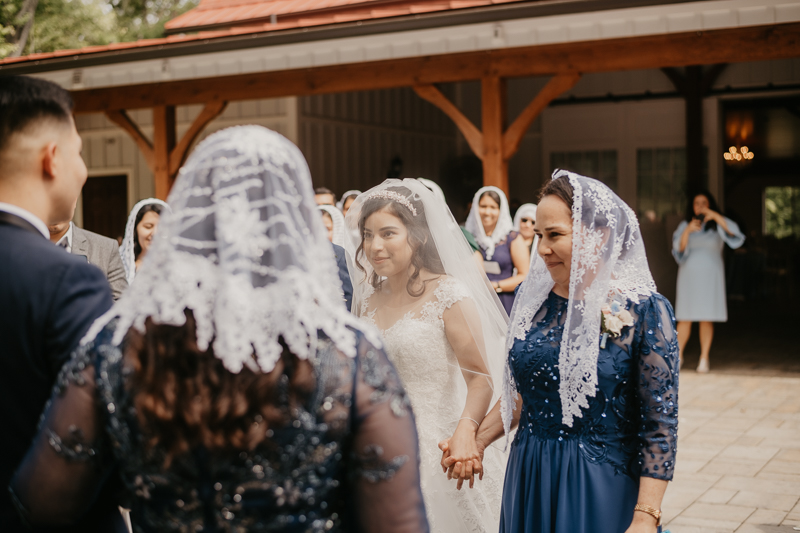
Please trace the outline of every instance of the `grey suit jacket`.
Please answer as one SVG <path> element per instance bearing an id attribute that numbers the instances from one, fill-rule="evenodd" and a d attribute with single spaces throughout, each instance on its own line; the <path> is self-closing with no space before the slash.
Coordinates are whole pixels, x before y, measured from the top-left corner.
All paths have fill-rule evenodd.
<path id="1" fill-rule="evenodd" d="M 90 264 L 97 266 L 105 275 L 111 287 L 113 299 L 118 300 L 128 285 L 117 242 L 113 239 L 85 230 L 73 225 L 72 254 L 85 256 Z"/>

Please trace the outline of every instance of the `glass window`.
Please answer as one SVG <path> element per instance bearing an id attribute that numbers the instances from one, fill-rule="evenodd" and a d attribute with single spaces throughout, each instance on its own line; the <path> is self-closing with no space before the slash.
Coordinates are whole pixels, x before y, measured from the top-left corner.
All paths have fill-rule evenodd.
<path id="1" fill-rule="evenodd" d="M 637 150 L 637 206 L 640 217 L 649 212 L 653 212 L 658 219 L 662 219 L 665 215 L 682 213 L 686 206 L 686 150 L 682 147 L 674 148 L 645 148 Z M 704 170 L 704 184 L 707 180 L 707 149 Z"/>
<path id="2" fill-rule="evenodd" d="M 788 237 L 800 237 L 800 187 L 766 187 L 764 198 L 765 230 L 765 234 L 780 239 Z"/>
<path id="3" fill-rule="evenodd" d="M 551 152 L 550 161 L 552 169 L 565 169 L 579 174 L 597 179 L 616 191 L 617 184 L 617 150 L 606 150 L 604 151 L 585 151 Z"/>

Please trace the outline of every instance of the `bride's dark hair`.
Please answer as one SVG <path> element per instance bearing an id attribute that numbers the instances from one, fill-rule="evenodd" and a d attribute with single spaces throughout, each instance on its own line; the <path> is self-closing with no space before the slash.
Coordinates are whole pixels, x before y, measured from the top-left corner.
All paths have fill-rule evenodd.
<path id="1" fill-rule="evenodd" d="M 214 354 L 212 346 L 203 352 L 197 347 L 195 321 L 188 309 L 184 326 L 158 325 L 147 319 L 144 335 L 132 328 L 128 333 L 125 357 L 133 372 L 127 386 L 132 396 L 138 422 L 144 437 L 145 450 L 162 449 L 164 466 L 169 467 L 173 460 L 199 446 L 211 450 L 251 450 L 265 440 L 268 429 L 282 427 L 289 423 L 293 410 L 306 401 L 316 384 L 311 364 L 292 355 L 282 340 L 283 354 L 270 373 L 255 372 L 246 367 L 236 374 L 229 372 Z"/>
<path id="2" fill-rule="evenodd" d="M 412 296 L 417 297 L 423 295 L 427 281 L 423 281 L 419 291 L 414 290 L 423 268 L 435 274 L 444 275 L 445 271 L 441 260 L 429 230 L 423 202 L 415 197 L 407 187 L 390 187 L 384 190 L 394 192 L 406 198 L 416 211 L 416 216 L 405 206 L 392 199 L 378 196 L 368 198 L 362 205 L 358 224 L 361 241 L 356 252 L 356 267 L 365 274 L 365 280 L 377 289 L 381 282 L 381 278 L 373 271 L 368 280 L 366 280 L 366 270 L 362 265 L 358 258 L 363 256 L 365 222 L 371 215 L 379 211 L 385 211 L 399 218 L 408 232 L 408 240 L 413 252 L 411 260 L 412 272 L 406 286 L 408 293 Z"/>

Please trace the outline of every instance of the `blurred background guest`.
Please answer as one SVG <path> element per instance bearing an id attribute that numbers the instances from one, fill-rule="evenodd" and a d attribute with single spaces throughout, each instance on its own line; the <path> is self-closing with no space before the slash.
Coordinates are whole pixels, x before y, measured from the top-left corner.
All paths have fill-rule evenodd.
<path id="1" fill-rule="evenodd" d="M 406 393 L 378 338 L 341 306 L 332 252 L 314 203 L 308 166 L 298 148 L 278 134 L 254 125 L 218 131 L 202 142 L 188 160 L 169 195 L 172 210 L 146 260 L 169 268 L 145 268 L 105 320 L 97 321 L 63 373 L 31 448 L 10 485 L 17 510 L 35 526 L 71 523 L 96 498 L 105 475 L 118 468 L 135 531 L 223 531 L 425 533 L 429 530 L 419 482 L 419 452 L 414 420 Z M 223 162 L 238 161 L 233 169 Z"/>
<path id="2" fill-rule="evenodd" d="M 132 283 L 137 271 L 148 251 L 157 230 L 163 210 L 169 208 L 167 204 L 161 200 L 154 198 L 148 198 L 137 203 L 131 211 L 127 221 L 124 239 L 120 249 L 120 253 L 125 271 L 128 284 Z"/>
<path id="3" fill-rule="evenodd" d="M 537 204 L 527 203 L 519 207 L 514 217 L 514 223 L 513 228 L 518 234 L 517 239 L 522 240 L 530 253 L 532 249 L 534 237 L 534 228 Z"/>
<path id="4" fill-rule="evenodd" d="M 739 248 L 746 240 L 736 223 L 720 214 L 714 197 L 706 190 L 693 196 L 687 207 L 686 216 L 673 234 L 673 255 L 679 265 L 677 283 L 676 314 L 681 363 L 683 359 L 684 350 L 690 336 L 692 323 L 699 322 L 701 353 L 697 371 L 703 373 L 710 371 L 709 355 L 714 333 L 713 322 L 727 322 L 727 310 L 725 275 L 722 253 L 725 244 L 734 249 Z"/>
<path id="5" fill-rule="evenodd" d="M 344 193 L 341 198 L 335 205 L 339 208 L 343 215 L 347 215 L 346 214 L 353 202 L 361 192 L 357 190 L 349 190 Z"/>
<path id="6" fill-rule="evenodd" d="M 327 231 L 327 238 L 332 243 L 338 267 L 339 278 L 342 285 L 343 298 L 348 311 L 351 309 L 353 290 L 349 272 L 346 252 L 344 248 L 345 240 L 345 223 L 343 215 L 336 207 L 329 205 L 321 205 L 317 207 L 321 211 L 323 224 Z"/>
<path id="7" fill-rule="evenodd" d="M 336 195 L 329 189 L 325 187 L 319 187 L 314 190 L 314 195 L 317 205 L 328 205 L 335 206 L 336 202 Z"/>
<path id="8" fill-rule="evenodd" d="M 466 224 L 466 229 L 473 234 L 481 250 L 484 260 L 484 269 L 507 313 L 510 313 L 514 299 L 514 291 L 528 273 L 530 260 L 530 251 L 521 240 L 516 240 L 517 232 L 513 231 L 513 223 L 505 194 L 497 187 L 490 186 L 479 189 L 475 194 Z"/>
<path id="9" fill-rule="evenodd" d="M 322 216 L 323 224 L 328 231 L 328 239 L 334 244 L 338 246 L 344 246 L 345 240 L 345 223 L 343 213 L 336 207 L 328 204 L 318 206 Z"/>
<path id="10" fill-rule="evenodd" d="M 98 267 L 105 275 L 111 288 L 113 299 L 117 301 L 128 286 L 125 270 L 122 263 L 118 244 L 115 240 L 75 226 L 71 221 L 67 221 L 48 226 L 51 241 L 74 255 L 84 257 L 89 263 Z"/>

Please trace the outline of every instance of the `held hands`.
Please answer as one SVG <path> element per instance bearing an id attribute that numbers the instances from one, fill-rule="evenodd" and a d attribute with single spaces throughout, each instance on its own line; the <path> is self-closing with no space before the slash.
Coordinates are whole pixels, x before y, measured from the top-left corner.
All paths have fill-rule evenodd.
<path id="1" fill-rule="evenodd" d="M 449 479 L 457 479 L 457 489 L 460 490 L 465 480 L 469 480 L 469 487 L 473 489 L 475 474 L 482 480 L 484 471 L 482 463 L 485 447 L 475 437 L 476 428 L 465 427 L 460 423 L 453 436 L 440 442 L 439 447 L 443 453 L 441 463 L 443 470 L 447 475 Z"/>

